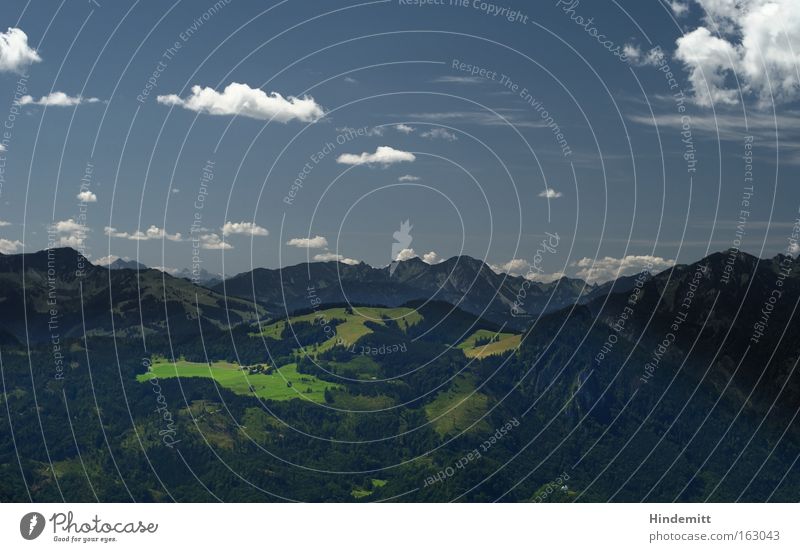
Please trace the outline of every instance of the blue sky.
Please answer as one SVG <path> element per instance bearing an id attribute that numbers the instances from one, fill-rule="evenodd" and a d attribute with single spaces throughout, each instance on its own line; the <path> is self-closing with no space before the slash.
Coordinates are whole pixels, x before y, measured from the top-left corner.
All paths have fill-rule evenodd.
<path id="1" fill-rule="evenodd" d="M 462 253 L 483 259 L 498 269 L 545 279 L 564 273 L 597 281 L 650 266 L 656 270 L 734 246 L 763 257 L 786 251 L 799 208 L 798 74 L 792 48 L 800 48 L 800 9 L 796 2 L 755 0 L 742 7 L 731 0 L 695 2 L 474 2 L 370 2 L 140 1 L 57 2 L 5 0 L 1 13 L 0 76 L 3 93 L 0 120 L 13 123 L 4 138 L 0 207 L 0 252 L 37 251 L 53 244 L 76 246 L 96 261 L 115 257 L 138 258 L 147 265 L 181 269 L 198 260 L 208 271 L 233 274 L 258 266 L 275 267 L 317 258 L 387 265 L 402 221 L 410 220 L 412 240 L 400 257 L 420 256 L 430 263 Z"/>

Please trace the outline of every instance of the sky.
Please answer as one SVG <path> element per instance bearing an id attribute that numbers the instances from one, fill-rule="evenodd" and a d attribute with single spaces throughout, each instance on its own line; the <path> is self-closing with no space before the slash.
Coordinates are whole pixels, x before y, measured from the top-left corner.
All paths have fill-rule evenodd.
<path id="1" fill-rule="evenodd" d="M 797 180 L 800 161 L 800 73 L 794 54 L 800 50 L 800 4 L 794 0 L 614 1 L 328 1 L 286 0 L 82 1 L 3 0 L 0 25 L 0 254 L 30 252 L 57 246 L 72 246 L 99 264 L 123 257 L 172 271 L 193 266 L 231 275 L 259 267 L 278 267 L 313 260 L 383 265 L 417 256 L 431 264 L 462 253 L 485 261 L 496 270 L 548 281 L 564 274 L 597 282 L 647 269 L 654 272 L 733 247 L 764 258 L 798 250 L 791 239 L 800 204 Z"/>

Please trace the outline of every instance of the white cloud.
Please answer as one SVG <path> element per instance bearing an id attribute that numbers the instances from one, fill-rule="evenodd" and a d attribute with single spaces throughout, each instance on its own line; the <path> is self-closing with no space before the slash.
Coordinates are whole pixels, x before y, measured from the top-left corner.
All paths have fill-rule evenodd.
<path id="1" fill-rule="evenodd" d="M 652 66 L 657 67 L 661 65 L 666 58 L 665 54 L 663 52 L 659 47 L 655 47 L 644 54 L 638 46 L 627 44 L 623 47 L 623 51 L 628 61 L 635 66 Z"/>
<path id="2" fill-rule="evenodd" d="M 697 103 L 707 106 L 714 102 L 737 104 L 739 93 L 736 86 L 737 80 L 745 96 L 754 96 L 762 104 L 769 104 L 773 101 L 791 101 L 800 97 L 800 78 L 798 78 L 796 53 L 800 50 L 800 3 L 795 0 L 754 0 L 744 3 L 737 0 L 703 0 L 698 2 L 705 11 L 705 24 L 677 39 L 675 57 L 685 64 Z M 716 36 L 711 30 L 718 31 L 723 36 Z"/>
<path id="3" fill-rule="evenodd" d="M 205 234 L 200 237 L 201 248 L 209 250 L 224 250 L 233 249 L 233 246 L 223 240 L 220 236 L 215 233 L 211 233 L 209 234 Z"/>
<path id="4" fill-rule="evenodd" d="M 0 143 L 0 152 L 3 152 L 7 151 L 7 147 L 4 144 Z"/>
<path id="5" fill-rule="evenodd" d="M 407 135 L 413 133 L 415 130 L 415 128 L 405 124 L 401 123 L 396 125 L 394 127 L 397 131 Z"/>
<path id="6" fill-rule="evenodd" d="M 738 62 L 738 54 L 734 46 L 726 40 L 712 35 L 710 31 L 703 26 L 691 32 L 684 35 L 677 40 L 677 49 L 675 55 L 678 60 L 682 61 L 689 72 L 689 80 L 692 86 L 696 103 L 705 106 L 709 106 L 713 103 L 736 104 L 738 100 L 737 90 L 725 87 L 726 73 L 731 69 L 735 68 Z"/>
<path id="7" fill-rule="evenodd" d="M 563 194 L 551 188 L 547 188 L 538 194 L 538 196 L 543 198 L 554 199 L 559 198 L 563 196 Z"/>
<path id="8" fill-rule="evenodd" d="M 490 265 L 490 268 L 495 272 L 499 274 L 505 273 L 514 276 L 520 276 L 527 273 L 529 271 L 530 263 L 523 259 L 515 258 L 501 265 Z"/>
<path id="9" fill-rule="evenodd" d="M 676 261 L 660 257 L 647 255 L 629 255 L 623 258 L 606 257 L 596 259 L 584 258 L 572 264 L 578 269 L 577 276 L 589 283 L 597 283 L 612 280 L 622 276 L 636 274 L 644 270 L 657 273 L 674 265 Z"/>
<path id="10" fill-rule="evenodd" d="M 527 274 L 525 276 L 528 280 L 546 284 L 555 282 L 567 276 L 563 272 L 549 273 L 540 273 L 535 271 Z"/>
<path id="11" fill-rule="evenodd" d="M 347 76 L 343 79 L 345 83 L 352 84 L 358 84 L 359 81 L 353 77 Z"/>
<path id="12" fill-rule="evenodd" d="M 687 14 L 689 10 L 689 6 L 688 3 L 683 3 L 676 0 L 669 2 L 671 8 L 676 17 L 681 17 Z"/>
<path id="13" fill-rule="evenodd" d="M 124 239 L 135 241 L 164 240 L 164 239 L 177 242 L 182 241 L 182 236 L 180 233 L 172 234 L 167 233 L 164 229 L 159 228 L 152 224 L 145 232 L 139 231 L 133 233 L 123 232 L 119 232 L 115 227 L 104 227 L 104 234 L 110 237 Z"/>
<path id="14" fill-rule="evenodd" d="M 172 194 L 176 194 L 180 192 L 181 191 L 177 188 L 172 188 L 171 191 Z"/>
<path id="15" fill-rule="evenodd" d="M 421 178 L 416 176 L 410 175 L 404 175 L 399 178 L 399 182 L 417 182 L 421 180 Z"/>
<path id="16" fill-rule="evenodd" d="M 240 222 L 236 223 L 228 221 L 223 225 L 222 230 L 223 236 L 228 236 L 236 234 L 240 234 L 254 236 L 268 236 L 269 234 L 268 230 L 253 223 L 249 222 Z"/>
<path id="17" fill-rule="evenodd" d="M 11 223 L 6 221 L 0 220 L 0 227 L 4 227 L 12 225 L 11 224 Z"/>
<path id="18" fill-rule="evenodd" d="M 418 257 L 416 253 L 413 248 L 404 248 L 397 253 L 393 261 L 406 261 Z"/>
<path id="19" fill-rule="evenodd" d="M 788 250 L 790 254 L 797 255 L 800 251 L 800 244 L 796 243 L 791 243 L 788 248 Z"/>
<path id="20" fill-rule="evenodd" d="M 516 258 L 502 265 L 490 265 L 491 270 L 499 274 L 506 274 L 517 277 L 523 277 L 531 281 L 542 283 L 550 283 L 558 280 L 566 276 L 563 272 L 549 273 L 540 272 L 533 267 L 532 263 L 520 258 Z"/>
<path id="21" fill-rule="evenodd" d="M 364 152 L 359 155 L 355 154 L 343 154 L 338 157 L 337 162 L 342 164 L 358 166 L 362 165 L 379 164 L 386 166 L 396 163 L 403 162 L 413 162 L 416 158 L 414 154 L 404 151 L 395 149 L 389 146 L 379 146 L 374 153 L 370 153 Z"/>
<path id="22" fill-rule="evenodd" d="M 384 132 L 384 127 L 363 127 L 357 128 L 345 126 L 336 128 L 336 131 L 347 136 L 343 137 L 349 140 L 356 136 L 367 136 L 371 137 L 378 136 L 383 136 Z"/>
<path id="23" fill-rule="evenodd" d="M 458 137 L 453 133 L 443 128 L 434 128 L 430 130 L 422 133 L 421 136 L 425 138 L 432 139 L 441 139 L 452 142 L 458 140 Z"/>
<path id="24" fill-rule="evenodd" d="M 19 101 L 20 105 L 34 105 L 60 107 L 70 107 L 88 103 L 97 103 L 101 101 L 97 98 L 84 98 L 79 96 L 75 97 L 70 96 L 62 92 L 56 91 L 44 96 L 37 100 L 29 95 L 22 96 Z"/>
<path id="25" fill-rule="evenodd" d="M 318 235 L 312 238 L 293 238 L 287 241 L 286 244 L 287 245 L 299 248 L 312 249 L 325 249 L 328 245 L 328 240 L 324 237 Z"/>
<path id="26" fill-rule="evenodd" d="M 92 203 L 97 202 L 98 198 L 93 192 L 86 190 L 81 192 L 76 196 L 78 200 L 84 203 Z"/>
<path id="27" fill-rule="evenodd" d="M 430 264 L 436 264 L 442 262 L 442 260 L 438 254 L 434 250 L 424 254 L 422 258 L 425 263 Z"/>
<path id="28" fill-rule="evenodd" d="M 27 67 L 33 63 L 40 62 L 41 58 L 35 50 L 28 45 L 28 38 L 25 32 L 18 28 L 8 28 L 7 32 L 0 34 L 0 72 L 11 72 L 22 73 Z"/>
<path id="29" fill-rule="evenodd" d="M 349 265 L 357 265 L 361 263 L 358 260 L 347 258 L 337 254 L 329 252 L 321 253 L 314 256 L 312 260 L 320 262 L 337 261 Z"/>
<path id="30" fill-rule="evenodd" d="M 71 247 L 77 249 L 83 248 L 89 229 L 71 218 L 66 220 L 53 223 L 50 227 L 50 232 L 56 235 L 55 243 L 59 246 L 64 247 Z"/>
<path id="31" fill-rule="evenodd" d="M 109 266 L 121 258 L 115 255 L 109 255 L 104 257 L 102 257 L 97 259 L 92 263 L 98 266 Z"/>
<path id="32" fill-rule="evenodd" d="M 19 248 L 23 246 L 22 242 L 15 240 L 11 240 L 0 238 L 0 253 L 7 255 L 16 253 Z"/>
<path id="33" fill-rule="evenodd" d="M 422 121 L 429 121 L 436 124 L 442 124 L 449 121 L 460 124 L 471 124 L 481 126 L 506 126 L 510 124 L 520 128 L 541 128 L 547 125 L 538 117 L 532 118 L 529 110 L 518 108 L 498 108 L 493 111 L 463 111 L 441 112 L 428 112 L 408 114 L 402 116 Z"/>
<path id="34" fill-rule="evenodd" d="M 487 80 L 487 79 L 481 77 L 475 76 L 442 76 L 434 79 L 433 78 L 433 82 L 440 83 L 467 84 L 478 84 Z"/>
<path id="35" fill-rule="evenodd" d="M 210 87 L 193 86 L 190 95 L 184 99 L 174 94 L 156 97 L 160 104 L 179 106 L 192 111 L 216 115 L 239 115 L 261 120 L 274 120 L 285 123 L 296 119 L 303 122 L 315 122 L 324 116 L 324 109 L 310 96 L 299 98 L 291 96 L 285 97 L 276 92 L 268 94 L 258 88 L 254 89 L 245 84 L 231 83 L 220 93 Z"/>

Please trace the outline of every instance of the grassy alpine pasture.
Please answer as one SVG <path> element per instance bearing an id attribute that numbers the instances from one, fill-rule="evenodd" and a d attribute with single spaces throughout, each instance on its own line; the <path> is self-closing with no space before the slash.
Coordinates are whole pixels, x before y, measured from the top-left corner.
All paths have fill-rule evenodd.
<path id="1" fill-rule="evenodd" d="M 269 375 L 260 373 L 250 374 L 240 366 L 232 363 L 219 361 L 208 364 L 179 360 L 174 363 L 164 359 L 154 359 L 149 371 L 137 376 L 137 381 L 144 382 L 155 376 L 160 379 L 175 378 L 212 378 L 220 385 L 240 395 L 254 395 L 260 398 L 270 400 L 290 400 L 294 398 L 304 398 L 320 403 L 324 402 L 324 393 L 326 388 L 335 389 L 333 384 L 319 380 L 311 375 L 298 373 L 296 363 L 288 364 L 275 370 Z"/>
<path id="2" fill-rule="evenodd" d="M 434 400 L 425 406 L 425 412 L 435 431 L 442 437 L 467 430 L 477 432 L 489 430 L 488 425 L 485 420 L 475 423 L 486 413 L 488 406 L 488 397 L 484 394 L 477 391 L 473 375 L 460 375 L 455 377 L 449 388 L 439 393 Z"/>
<path id="3" fill-rule="evenodd" d="M 509 333 L 491 332 L 493 331 L 481 329 L 475 332 L 462 342 L 458 346 L 468 358 L 483 358 L 505 352 L 517 348 L 521 342 L 521 335 Z M 488 340 L 495 340 L 491 342 L 480 345 L 476 343 Z"/>
<path id="4" fill-rule="evenodd" d="M 421 315 L 412 308 L 404 307 L 391 308 L 371 307 L 354 307 L 351 315 L 345 308 L 330 308 L 299 316 L 289 317 L 288 326 L 302 322 L 325 325 L 332 320 L 341 320 L 345 321 L 335 327 L 331 326 L 331 336 L 317 347 L 317 352 L 323 352 L 332 348 L 338 343 L 348 347 L 353 345 L 360 338 L 373 331 L 365 324 L 370 321 L 380 325 L 386 325 L 385 319 L 394 320 L 402 331 L 422 320 Z M 265 327 L 261 333 L 266 337 L 279 340 L 288 321 L 279 321 Z"/>

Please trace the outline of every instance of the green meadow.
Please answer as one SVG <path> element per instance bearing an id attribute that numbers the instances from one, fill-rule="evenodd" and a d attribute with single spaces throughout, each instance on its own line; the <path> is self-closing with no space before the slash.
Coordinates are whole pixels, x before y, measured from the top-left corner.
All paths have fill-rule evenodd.
<path id="1" fill-rule="evenodd" d="M 256 396 L 263 399 L 274 400 L 290 400 L 294 398 L 303 398 L 320 403 L 324 402 L 324 393 L 326 389 L 336 389 L 333 384 L 319 380 L 311 375 L 298 373 L 296 364 L 291 363 L 274 370 L 271 374 L 249 374 L 247 370 L 236 364 L 220 361 L 208 364 L 180 360 L 173 362 L 163 359 L 154 359 L 150 371 L 137 376 L 137 381 L 144 382 L 154 376 L 160 379 L 175 378 L 212 378 L 220 385 L 238 394 Z"/>
<path id="2" fill-rule="evenodd" d="M 351 347 L 360 338 L 372 332 L 365 322 L 373 322 L 380 325 L 385 325 L 387 318 L 395 321 L 402 331 L 422 320 L 421 315 L 412 308 L 403 307 L 391 308 L 369 307 L 354 307 L 352 315 L 344 308 L 334 308 L 326 309 L 300 316 L 291 317 L 288 321 L 289 325 L 301 322 L 323 324 L 335 319 L 344 321 L 335 327 L 334 335 L 318 346 L 317 351 L 323 352 L 332 348 L 338 343 Z M 280 321 L 264 327 L 262 334 L 266 337 L 279 340 L 287 321 Z"/>
<path id="3" fill-rule="evenodd" d="M 475 332 L 462 342 L 458 346 L 468 358 L 484 358 L 492 355 L 501 354 L 505 352 L 519 347 L 521 340 L 521 335 L 509 333 L 492 332 L 492 331 L 482 329 Z M 477 345 L 478 340 L 497 339 L 489 344 Z"/>

